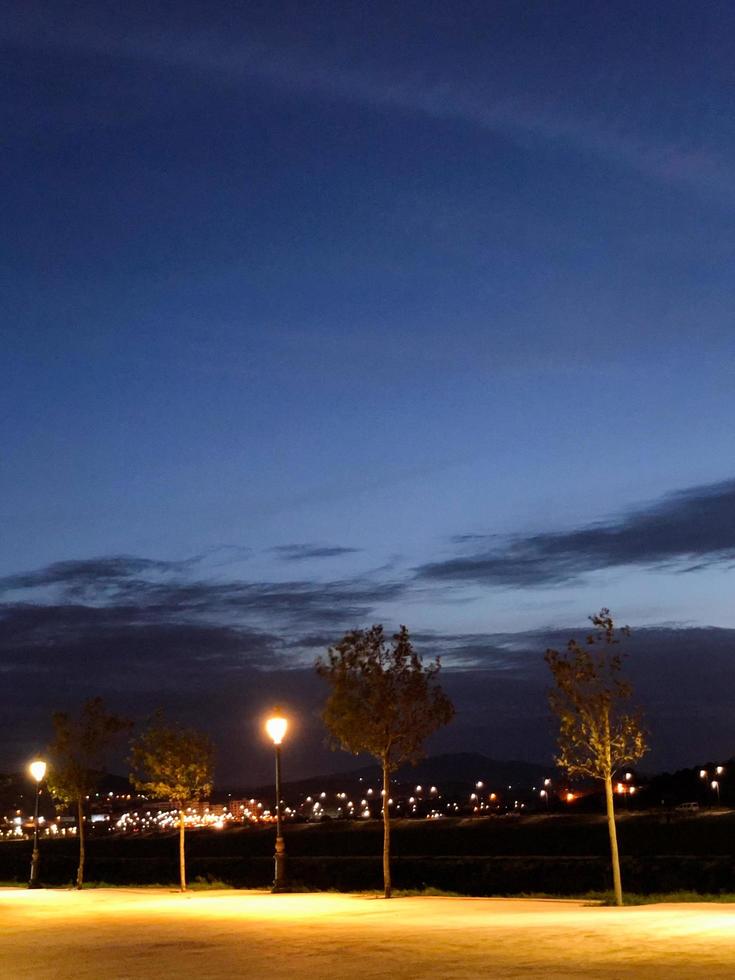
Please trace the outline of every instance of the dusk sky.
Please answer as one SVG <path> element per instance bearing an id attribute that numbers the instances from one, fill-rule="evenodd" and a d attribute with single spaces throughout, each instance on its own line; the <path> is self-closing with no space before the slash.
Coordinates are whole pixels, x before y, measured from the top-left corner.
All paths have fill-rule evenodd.
<path id="1" fill-rule="evenodd" d="M 2 18 L 2 263 L 0 645 L 4 708 L 0 720 L 0 768 L 19 768 L 48 737 L 49 713 L 96 694 L 140 718 L 158 705 L 217 736 L 222 779 L 245 782 L 266 778 L 272 762 L 256 726 L 266 708 L 281 701 L 295 717 L 289 776 L 353 766 L 354 759 L 324 749 L 317 714 L 325 692 L 310 665 L 349 627 L 406 623 L 425 655 L 442 654 L 446 686 L 457 702 L 457 718 L 431 748 L 545 762 L 552 752 L 543 651 L 584 628 L 586 617 L 604 605 L 635 630 L 628 665 L 651 728 L 650 766 L 684 765 L 735 754 L 735 221 L 734 6 L 724 2 L 416 2 L 9 2 Z"/>

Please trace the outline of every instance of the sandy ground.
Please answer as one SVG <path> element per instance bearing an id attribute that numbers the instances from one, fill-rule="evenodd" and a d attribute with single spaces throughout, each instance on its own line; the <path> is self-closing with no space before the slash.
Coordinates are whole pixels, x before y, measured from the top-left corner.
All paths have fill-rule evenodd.
<path id="1" fill-rule="evenodd" d="M 240 977 L 322 980 L 326 978 L 414 978 L 546 977 L 625 978 L 735 977 L 735 905 L 661 905 L 620 909 L 588 907 L 573 901 L 427 897 L 384 899 L 353 895 L 319 894 L 272 895 L 260 892 L 219 891 L 179 894 L 162 889 L 103 889 L 84 891 L 0 889 L 0 976 L 5 980 L 28 978 L 167 978 L 211 980 Z"/>

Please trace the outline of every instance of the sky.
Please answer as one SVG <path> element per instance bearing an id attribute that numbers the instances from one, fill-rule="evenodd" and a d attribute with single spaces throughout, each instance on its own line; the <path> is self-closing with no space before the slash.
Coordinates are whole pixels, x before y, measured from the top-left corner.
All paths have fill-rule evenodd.
<path id="1" fill-rule="evenodd" d="M 673 766 L 733 755 L 735 499 L 735 118 L 732 113 L 734 8 L 720 2 L 350 2 L 11 2 L 2 20 L 2 357 L 0 361 L 0 655 L 5 707 L 0 720 L 0 767 L 16 768 L 48 738 L 49 713 L 97 694 L 141 719 L 158 705 L 216 736 L 223 780 L 257 781 L 270 769 L 259 721 L 273 702 L 285 704 L 294 720 L 290 759 L 300 775 L 354 765 L 325 747 L 317 713 L 325 695 L 312 661 L 349 628 L 407 624 L 421 653 L 442 656 L 445 683 L 457 703 L 457 721 L 432 741 L 432 751 L 470 750 L 501 758 L 550 759 L 554 744 L 545 701 L 544 649 L 584 629 L 587 616 L 605 606 L 633 629 L 628 667 L 651 726 L 651 766 Z"/>

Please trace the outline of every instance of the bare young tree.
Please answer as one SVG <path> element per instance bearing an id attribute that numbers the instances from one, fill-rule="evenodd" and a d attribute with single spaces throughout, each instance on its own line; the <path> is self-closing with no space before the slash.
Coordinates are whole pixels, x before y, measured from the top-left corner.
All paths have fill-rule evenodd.
<path id="1" fill-rule="evenodd" d="M 368 753 L 381 763 L 383 778 L 383 812 L 384 834 L 383 859 L 384 895 L 390 899 L 392 891 L 390 863 L 390 773 L 406 762 L 414 763 L 424 756 L 424 744 L 428 736 L 454 717 L 454 707 L 438 683 L 439 659 L 425 666 L 414 650 L 406 627 L 402 626 L 389 644 L 385 639 L 382 625 L 374 625 L 371 629 L 350 631 L 316 663 L 317 672 L 330 684 L 331 690 L 322 717 L 337 746 L 355 754 Z"/>
<path id="2" fill-rule="evenodd" d="M 557 764 L 571 776 L 582 776 L 600 780 L 604 784 L 615 899 L 617 905 L 623 905 L 622 888 L 614 809 L 613 778 L 619 768 L 636 763 L 647 750 L 645 732 L 641 724 L 640 712 L 631 706 L 632 684 L 622 676 L 622 655 L 614 649 L 630 632 L 628 627 L 616 628 L 608 608 L 589 618 L 595 628 L 581 644 L 576 638 L 569 641 L 565 654 L 549 648 L 545 657 L 556 683 L 549 695 L 549 703 L 559 722 Z"/>
<path id="3" fill-rule="evenodd" d="M 131 780 L 137 789 L 154 797 L 171 801 L 177 807 L 179 820 L 179 855 L 180 889 L 184 893 L 187 889 L 185 855 L 185 806 L 187 802 L 198 800 L 209 795 L 212 789 L 214 762 L 214 750 L 211 740 L 203 733 L 169 724 L 159 715 L 144 733 L 133 742 L 130 759 Z"/>
<path id="4" fill-rule="evenodd" d="M 76 806 L 77 810 L 79 853 L 76 887 L 82 889 L 85 867 L 85 801 L 98 784 L 106 751 L 119 735 L 130 731 L 132 724 L 129 720 L 108 712 L 101 697 L 86 700 L 77 718 L 65 712 L 57 712 L 53 714 L 54 739 L 49 749 L 50 761 L 48 780 L 49 790 L 56 800 L 68 806 Z"/>

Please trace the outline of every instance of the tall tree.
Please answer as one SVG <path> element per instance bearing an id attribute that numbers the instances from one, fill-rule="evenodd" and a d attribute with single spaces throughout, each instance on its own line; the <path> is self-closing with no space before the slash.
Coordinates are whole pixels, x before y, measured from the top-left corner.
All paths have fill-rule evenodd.
<path id="1" fill-rule="evenodd" d="M 168 723 L 159 715 L 132 745 L 130 760 L 131 780 L 138 790 L 172 802 L 178 810 L 179 824 L 179 855 L 180 891 L 186 892 L 185 835 L 185 807 L 188 802 L 199 800 L 211 794 L 214 765 L 214 750 L 211 740 L 204 734 L 195 730 L 183 728 Z"/>
<path id="2" fill-rule="evenodd" d="M 369 629 L 349 632 L 316 663 L 317 672 L 330 684 L 331 690 L 322 717 L 336 745 L 356 754 L 369 753 L 381 763 L 383 778 L 383 819 L 384 827 L 383 870 L 385 898 L 390 898 L 392 890 L 390 863 L 390 773 L 406 762 L 414 763 L 424 756 L 424 743 L 428 736 L 453 719 L 454 707 L 438 683 L 439 658 L 426 666 L 414 650 L 406 627 L 402 625 L 389 644 L 385 639 L 382 624 Z"/>
<path id="3" fill-rule="evenodd" d="M 623 905 L 622 889 L 614 807 L 613 780 L 616 770 L 637 762 L 647 750 L 645 732 L 642 726 L 640 712 L 631 706 L 633 687 L 622 675 L 622 655 L 614 648 L 631 633 L 628 627 L 616 628 L 608 609 L 604 608 L 589 619 L 596 629 L 587 635 L 583 643 L 571 638 L 565 654 L 549 648 L 545 657 L 556 683 L 549 695 L 549 703 L 559 722 L 557 764 L 571 776 L 582 776 L 600 780 L 604 785 L 615 898 L 616 905 Z"/>
<path id="4" fill-rule="evenodd" d="M 50 762 L 48 784 L 51 793 L 60 803 L 77 808 L 79 855 L 76 884 L 79 889 L 83 887 L 85 864 L 85 803 L 98 784 L 106 750 L 111 746 L 119 735 L 130 731 L 132 724 L 129 720 L 107 711 L 102 698 L 96 697 L 85 702 L 78 716 L 74 717 L 65 712 L 56 712 L 53 716 L 54 739 L 49 749 Z"/>

